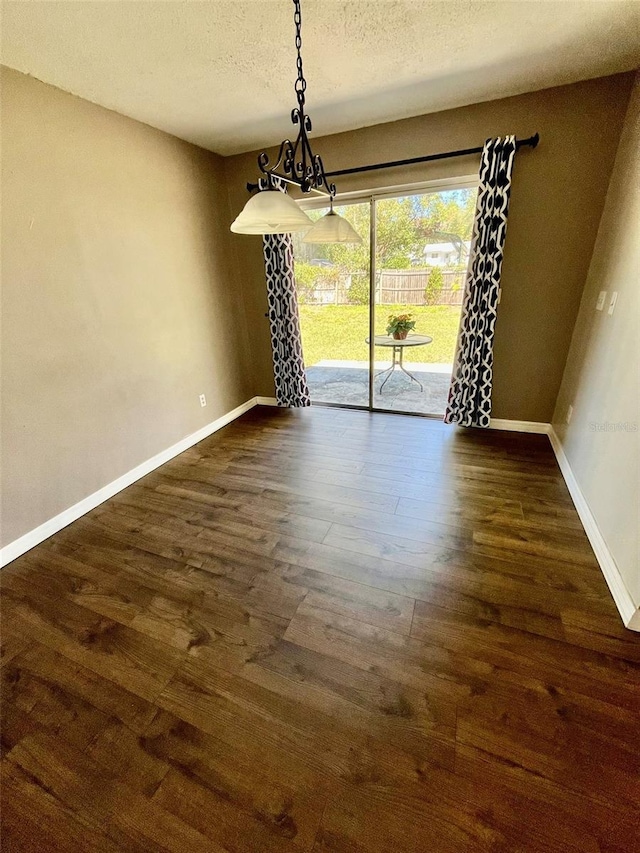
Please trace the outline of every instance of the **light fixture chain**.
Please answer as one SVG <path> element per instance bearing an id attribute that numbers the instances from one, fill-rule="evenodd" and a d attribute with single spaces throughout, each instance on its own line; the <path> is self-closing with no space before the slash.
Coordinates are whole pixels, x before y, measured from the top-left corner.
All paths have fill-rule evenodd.
<path id="1" fill-rule="evenodd" d="M 301 0 L 293 0 L 294 13 L 297 78 L 295 84 L 298 106 L 291 111 L 292 124 L 300 129 L 294 142 L 286 138 L 281 144 L 276 162 L 272 165 L 266 152 L 261 152 L 258 157 L 258 166 L 265 178 L 260 179 L 256 189 L 277 189 L 282 182 L 298 185 L 303 193 L 319 190 L 328 194 L 331 200 L 335 196 L 336 190 L 335 184 L 327 181 L 321 157 L 313 153 L 308 136 L 312 129 L 311 119 L 305 112 L 305 93 L 307 84 L 303 74 L 301 24 Z M 278 174 L 277 169 L 282 166 L 284 174 Z"/>
<path id="2" fill-rule="evenodd" d="M 298 102 L 301 108 L 304 106 L 305 100 L 306 81 L 303 74 L 302 56 L 301 51 L 302 46 L 301 27 L 301 9 L 300 0 L 293 0 L 295 9 L 294 14 L 294 22 L 296 31 L 295 42 L 297 53 L 297 63 L 296 61 L 298 75 L 296 80 L 295 87 Z"/>

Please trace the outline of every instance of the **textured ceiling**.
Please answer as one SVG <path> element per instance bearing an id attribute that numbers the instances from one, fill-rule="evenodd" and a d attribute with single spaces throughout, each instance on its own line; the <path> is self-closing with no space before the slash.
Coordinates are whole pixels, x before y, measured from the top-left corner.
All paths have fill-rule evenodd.
<path id="1" fill-rule="evenodd" d="M 640 63 L 640 2 L 619 0 L 556 1 L 466 0 L 302 0 L 304 69 L 308 81 L 307 104 L 317 136 L 636 68 Z M 3 10 L 2 63 L 67 91 L 222 154 L 234 153 L 277 142 L 292 132 L 288 117 L 294 102 L 295 55 L 291 0 L 247 0 L 198 2 L 162 0 L 45 2 L 5 0 Z"/>

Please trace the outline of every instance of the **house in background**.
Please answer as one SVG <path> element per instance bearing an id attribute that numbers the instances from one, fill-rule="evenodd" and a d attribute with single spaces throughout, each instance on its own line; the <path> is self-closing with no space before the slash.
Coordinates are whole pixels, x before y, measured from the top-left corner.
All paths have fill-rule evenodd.
<path id="1" fill-rule="evenodd" d="M 462 241 L 457 245 L 451 242 L 446 242 L 432 243 L 425 245 L 422 259 L 416 259 L 416 263 L 422 263 L 428 266 L 446 267 L 449 266 L 462 266 L 466 264 L 469 255 L 470 241 Z"/>
<path id="2" fill-rule="evenodd" d="M 303 0 L 299 66 L 291 0 L 190 3 L 6 2 L 2 2 L 2 500 L 1 505 L 2 845 L 10 853 L 171 851 L 175 853 L 467 853 L 629 853 L 640 850 L 638 815 L 640 672 L 639 436 L 640 6 L 637 2 L 396 2 Z M 429 304 L 422 281 L 412 305 L 426 320 L 405 338 L 386 333 L 390 310 L 372 311 L 377 249 L 409 279 L 420 279 L 393 228 L 376 230 L 375 211 L 404 195 L 479 185 L 482 156 L 514 158 L 507 181 L 485 176 L 510 212 L 479 214 L 489 239 L 478 250 L 498 264 L 477 265 L 451 327 L 452 305 Z M 287 198 L 247 192 L 292 134 L 291 107 L 305 100 L 314 125 L 308 139 L 337 187 L 336 210 L 358 205 L 360 243 L 335 244 L 330 267 L 320 245 L 310 244 L 310 274 L 335 284 L 333 304 L 297 303 L 289 238 L 229 231 L 252 198 L 300 216 L 313 203 L 294 187 Z M 449 414 L 465 392 L 483 421 L 451 423 L 392 411 L 389 388 L 416 389 L 418 352 L 431 352 L 435 384 L 441 339 L 456 340 L 461 315 L 467 350 L 439 391 Z M 352 343 L 363 355 L 364 412 L 349 406 L 349 389 L 331 406 L 309 405 L 303 350 L 328 343 L 345 363 Z M 424 263 L 437 282 L 456 252 L 440 234 L 464 233 L 445 223 L 424 231 Z M 325 311 L 336 319 L 305 340 L 295 316 Z M 365 272 L 349 280 L 344 306 L 336 284 L 341 253 Z"/>

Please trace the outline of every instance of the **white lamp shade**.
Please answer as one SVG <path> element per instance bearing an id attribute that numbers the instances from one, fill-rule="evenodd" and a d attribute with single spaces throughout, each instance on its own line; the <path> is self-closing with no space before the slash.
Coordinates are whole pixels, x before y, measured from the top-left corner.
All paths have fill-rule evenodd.
<path id="1" fill-rule="evenodd" d="M 307 230 L 312 226 L 313 222 L 300 208 L 293 199 L 284 193 L 277 190 L 264 190 L 251 197 L 247 202 L 244 208 L 231 225 L 231 232 L 245 234 L 267 234 L 288 233 Z"/>
<path id="2" fill-rule="evenodd" d="M 362 238 L 345 218 L 331 211 L 316 222 L 311 230 L 302 238 L 304 243 L 313 243 L 317 244 L 332 243 L 362 243 Z"/>

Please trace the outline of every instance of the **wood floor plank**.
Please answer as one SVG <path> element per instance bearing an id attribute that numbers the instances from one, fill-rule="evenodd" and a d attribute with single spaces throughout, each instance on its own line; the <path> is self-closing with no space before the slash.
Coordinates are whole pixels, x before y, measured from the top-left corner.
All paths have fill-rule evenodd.
<path id="1" fill-rule="evenodd" d="M 286 750 L 293 761 L 315 771 L 312 777 L 325 788 L 339 780 L 361 783 L 386 778 L 389 785 L 400 787 L 415 774 L 415 767 L 446 766 L 453 768 L 454 755 L 452 703 L 446 696 L 419 697 L 386 680 L 380 687 L 380 702 L 375 706 L 363 698 L 356 703 L 338 686 L 330 688 L 316 669 L 315 684 L 310 672 L 310 682 L 286 671 L 282 656 L 268 653 L 264 667 L 262 658 L 246 667 L 240 677 L 190 660 L 157 700 L 161 706 L 181 719 L 234 745 L 241 756 L 249 756 L 257 747 L 263 755 L 269 755 L 268 764 L 281 762 L 282 749 Z"/>
<path id="2" fill-rule="evenodd" d="M 453 566 L 459 566 L 462 570 L 474 562 L 467 547 L 451 547 L 451 541 L 426 529 L 423 539 L 407 539 L 382 532 L 363 531 L 345 524 L 333 524 L 322 544 L 343 551 L 365 554 L 371 557 L 442 574 Z M 515 568 L 519 559 L 522 564 L 525 560 L 528 570 L 532 566 L 546 567 L 552 565 L 557 573 L 562 572 L 562 563 L 568 560 L 550 558 L 549 548 L 537 548 L 534 542 L 527 551 L 516 548 L 510 540 L 503 545 L 477 548 L 474 543 L 471 549 L 473 554 L 496 558 L 492 561 L 486 561 L 488 565 L 501 566 L 501 560 Z M 594 555 L 582 555 L 578 552 L 576 561 L 571 562 L 571 573 L 576 575 L 578 567 L 585 565 L 595 575 Z M 566 557 L 562 548 L 557 549 Z M 464 540 L 458 544 L 465 545 Z"/>
<path id="3" fill-rule="evenodd" d="M 450 655 L 437 648 L 425 648 L 421 642 L 409 637 L 320 609 L 303 604 L 289 626 L 284 636 L 286 640 L 299 646 L 328 656 L 420 691 L 427 691 L 437 696 L 448 692 L 457 700 L 468 693 L 473 682 L 487 673 L 487 669 L 480 663 L 472 662 L 470 671 L 463 666 L 454 674 L 455 667 L 451 667 Z M 449 673 L 453 677 L 448 681 Z"/>
<path id="4" fill-rule="evenodd" d="M 419 505 L 419 512 L 403 511 L 399 506 L 408 499 L 400 499 L 394 515 L 387 512 L 337 504 L 331 501 L 284 494 L 266 489 L 262 494 L 235 498 L 233 509 L 261 524 L 261 511 L 268 510 L 270 516 L 286 519 L 290 515 L 322 520 L 327 523 L 322 537 L 314 541 L 322 541 L 331 523 L 343 523 L 363 530 L 378 531 L 419 541 L 448 542 L 453 546 L 473 548 L 472 536 L 474 528 L 480 522 L 514 524 L 523 517 L 520 503 L 488 500 L 479 505 L 466 504 L 464 512 L 459 508 L 429 502 L 413 501 Z M 188 499 L 189 505 L 210 507 L 217 511 L 221 504 L 229 511 L 228 498 L 220 498 L 194 482 L 188 490 L 161 483 L 152 491 L 168 495 L 179 507 L 180 499 Z M 288 535 L 296 535 L 294 530 L 281 522 L 278 529 Z M 582 544 L 584 533 L 581 529 L 575 532 L 575 539 Z M 526 529 L 540 529 L 532 522 Z M 422 523 L 416 524 L 415 518 L 419 518 Z"/>
<path id="5" fill-rule="evenodd" d="M 216 849 L 192 827 L 164 810 L 153 801 L 126 788 L 122 782 L 61 739 L 43 733 L 25 738 L 10 753 L 7 760 L 28 775 L 30 782 L 52 795 L 66 809 L 115 842 L 116 848 L 134 851 L 164 850 L 175 851 L 190 849 L 204 852 Z"/>
<path id="6" fill-rule="evenodd" d="M 115 499 L 112 508 L 122 508 L 125 513 L 129 512 L 143 518 L 160 518 L 164 514 L 187 521 L 190 526 L 211 529 L 235 529 L 235 525 L 254 527 L 264 531 L 274 532 L 319 542 L 323 540 L 330 527 L 329 521 L 298 514 L 273 510 L 265 503 L 253 502 L 248 512 L 243 512 L 241 505 L 231 508 L 210 506 L 205 509 L 200 504 L 182 496 L 167 496 L 134 485 Z"/>
<path id="7" fill-rule="evenodd" d="M 314 544 L 296 554 L 289 553 L 287 559 L 293 565 L 320 571 L 419 599 L 431 600 L 433 582 L 473 595 L 479 584 L 506 591 L 514 605 L 525 596 L 527 587 L 550 592 L 567 605 L 578 596 L 585 607 L 593 602 L 605 602 L 606 612 L 611 613 L 611 602 L 600 573 L 590 568 L 538 558 L 522 556 L 519 561 L 486 557 L 480 554 L 434 548 L 432 559 L 417 566 L 411 565 L 404 559 L 382 558 L 376 550 L 351 548 L 346 550 L 325 543 L 318 545 Z"/>
<path id="8" fill-rule="evenodd" d="M 3 748 L 8 751 L 21 740 L 24 735 L 44 730 L 61 737 L 82 751 L 88 746 L 96 735 L 102 731 L 109 722 L 109 716 L 75 691 L 72 684 L 70 689 L 33 669 L 33 658 L 24 660 L 19 656 L 2 672 L 2 686 L 3 704 L 8 703 L 3 710 Z M 12 717 L 12 711 L 18 709 L 25 716 L 19 721 Z"/>
<path id="9" fill-rule="evenodd" d="M 271 773 L 268 769 L 244 760 L 243 756 L 215 737 L 207 734 L 171 715 L 165 714 L 159 718 L 143 741 L 143 747 L 149 755 L 167 763 L 171 769 L 154 795 L 154 800 L 195 826 L 229 850 L 288 850 L 309 849 L 316 835 L 325 802 L 323 792 L 300 785 L 296 780 Z"/>
<path id="10" fill-rule="evenodd" d="M 372 671 L 366 672 L 343 661 L 302 647 L 287 641 L 283 641 L 242 672 L 243 677 L 288 699 L 293 699 L 341 723 L 347 719 L 349 728 L 406 753 L 414 760 L 429 766 L 437 765 L 453 770 L 455 762 L 455 741 L 456 711 L 455 702 L 445 696 L 413 689 Z"/>
<path id="11" fill-rule="evenodd" d="M 132 692 L 120 687 L 111 679 L 107 679 L 37 642 L 12 663 L 16 673 L 7 676 L 11 683 L 7 690 L 11 690 L 14 696 L 23 696 L 26 690 L 31 694 L 35 688 L 39 693 L 47 693 L 60 698 L 63 706 L 68 707 L 70 703 L 85 705 L 93 713 L 98 712 L 109 721 L 119 721 L 137 735 L 142 733 L 154 717 L 156 710 L 154 705 Z M 78 713 L 78 722 L 83 726 L 82 713 Z M 14 698 L 6 704 L 19 704 Z"/>
<path id="12" fill-rule="evenodd" d="M 69 572 L 72 592 L 67 595 L 73 602 L 121 625 L 127 626 L 145 637 L 183 653 L 208 658 L 232 667 L 237 663 L 270 647 L 285 631 L 288 619 L 249 608 L 233 598 L 208 591 L 197 597 L 180 585 L 164 590 L 159 595 L 153 588 L 153 580 L 148 577 L 140 584 L 128 575 L 126 580 L 106 578 L 100 587 L 93 586 L 88 592 L 78 586 L 74 571 L 79 561 L 55 554 L 49 557 L 49 562 L 57 567 L 56 579 L 63 579 Z M 290 595 L 293 611 L 302 596 Z M 92 567 L 91 572 L 98 583 L 97 570 Z M 116 587 L 122 594 L 114 598 Z"/>
<path id="13" fill-rule="evenodd" d="M 256 461 L 260 464 L 271 466 L 279 461 L 289 463 L 292 456 L 303 455 L 305 463 L 326 469 L 336 469 L 353 473 L 365 473 L 369 465 L 426 472 L 444 472 L 450 464 L 474 464 L 478 458 L 477 449 L 470 447 L 462 451 L 458 445 L 433 444 L 425 442 L 418 451 L 414 448 L 410 453 L 397 444 L 393 449 L 384 451 L 375 443 L 360 447 L 346 446 L 329 438 L 319 441 L 305 441 L 294 432 L 285 436 L 272 439 L 264 435 L 259 440 L 248 430 L 241 436 L 236 433 L 219 436 L 215 444 L 200 445 L 193 449 L 193 456 L 189 458 L 189 465 L 205 460 L 208 464 L 224 466 L 228 461 L 241 461 L 240 457 L 244 455 L 250 457 L 245 461 Z M 491 462 L 497 469 L 510 470 L 513 463 L 524 465 L 530 463 L 533 469 L 538 468 L 545 473 L 551 472 L 558 473 L 554 457 L 544 459 L 538 451 L 528 452 L 504 452 L 499 446 L 491 448 Z"/>
<path id="14" fill-rule="evenodd" d="M 178 667 L 184 653 L 169 646 L 150 639 L 120 623 L 65 600 L 47 601 L 33 597 L 27 604 L 24 598 L 10 599 L 9 618 L 34 640 L 104 677 L 146 699 L 153 699 L 164 686 Z"/>
<path id="15" fill-rule="evenodd" d="M 562 607 L 561 614 L 565 636 L 573 644 L 589 649 L 626 660 L 640 662 L 638 654 L 637 642 L 633 633 L 625 629 L 617 615 L 611 611 L 601 614 L 596 618 L 587 608 L 582 609 L 571 606 Z"/>
<path id="16" fill-rule="evenodd" d="M 225 850 L 229 853 L 242 853 L 247 850 L 273 851 L 302 851 L 309 848 L 304 843 L 304 839 L 297 840 L 297 825 L 294 819 L 274 795 L 272 802 L 267 801 L 252 813 L 241 809 L 221 795 L 218 787 L 211 788 L 201 782 L 190 772 L 186 774 L 171 769 L 154 797 L 154 801 L 177 818 L 194 827 L 215 845 L 213 849 Z"/>
<path id="17" fill-rule="evenodd" d="M 378 590 L 368 586 L 334 577 L 326 574 L 306 572 L 296 575 L 290 571 L 284 576 L 289 580 L 306 583 L 309 589 L 304 600 L 307 605 L 355 618 L 365 622 L 405 634 L 409 634 L 413 617 L 414 599 L 394 593 Z"/>
<path id="18" fill-rule="evenodd" d="M 572 588 L 576 584 L 566 578 L 576 578 L 576 582 L 586 584 L 591 580 L 602 594 L 602 579 L 595 566 L 588 567 L 591 571 L 586 574 L 581 571 L 581 564 L 563 564 L 550 558 L 533 554 L 517 554 L 507 551 L 493 559 L 486 559 L 482 556 L 465 555 L 462 551 L 406 541 L 380 534 L 364 537 L 357 531 L 340 541 L 340 546 L 331 548 L 331 540 L 334 535 L 332 528 L 322 545 L 293 537 L 252 530 L 250 536 L 245 536 L 243 526 L 222 530 L 202 529 L 198 537 L 181 519 L 171 519 L 161 524 L 146 523 L 144 532 L 153 534 L 152 549 L 158 551 L 158 543 L 167 543 L 160 553 L 172 556 L 175 550 L 170 544 L 178 531 L 183 544 L 179 555 L 192 563 L 203 564 L 215 554 L 244 552 L 258 556 L 306 566 L 317 555 L 325 554 L 328 561 L 340 560 L 341 555 L 350 550 L 357 555 L 364 551 L 373 556 L 415 566 L 429 572 L 448 572 L 453 564 L 476 567 L 484 564 L 491 568 L 501 568 L 508 572 L 530 578 L 533 572 L 539 575 L 543 573 L 553 583 L 553 577 L 557 576 L 557 583 Z M 131 543 L 142 542 L 140 535 L 143 519 L 101 511 L 92 521 L 103 527 L 109 535 L 128 535 Z M 393 569 L 387 561 L 386 568 Z"/>
<path id="19" fill-rule="evenodd" d="M 535 801 L 525 795 L 525 786 L 499 784 L 484 773 L 450 775 L 437 770 L 431 775 L 417 776 L 415 784 L 408 786 L 405 796 L 397 798 L 381 785 L 372 796 L 356 789 L 343 791 L 330 802 L 325 813 L 315 852 L 354 853 L 373 850 L 382 853 L 390 850 L 406 853 L 424 849 L 436 851 L 528 851 L 532 853 L 597 853 L 605 849 L 577 818 L 554 804 Z"/>
<path id="20" fill-rule="evenodd" d="M 531 834 L 542 837 L 543 849 L 598 851 L 635 850 L 640 842 L 640 834 L 635 809 L 631 810 L 622 805 L 614 807 L 602 804 L 598 799 L 558 784 L 545 776 L 528 770 L 520 764 L 507 760 L 500 760 L 497 755 L 459 743 L 457 751 L 457 775 L 471 783 L 474 790 L 484 787 L 502 794 L 494 797 L 484 813 L 491 821 L 501 810 L 499 804 L 503 802 L 510 811 L 519 801 L 521 805 L 512 817 L 519 830 L 513 849 L 518 849 L 518 842 L 526 851 Z"/>
<path id="21" fill-rule="evenodd" d="M 608 807 L 561 786 L 540 775 L 529 773 L 518 764 L 491 760 L 487 754 L 474 751 L 461 743 L 458 751 L 456 777 L 460 779 L 470 803 L 477 802 L 479 790 L 494 792 L 481 806 L 477 814 L 481 820 L 499 828 L 512 836 L 511 845 L 505 845 L 507 849 L 527 849 L 539 840 L 541 849 L 593 851 L 607 850 L 612 839 L 626 836 L 630 841 L 633 836 L 631 814 L 626 817 L 623 809 Z"/>
<path id="22" fill-rule="evenodd" d="M 5 849 L 22 853 L 90 853 L 119 853 L 122 848 L 104 834 L 84 816 L 77 815 L 51 792 L 34 782 L 33 774 L 8 761 L 3 761 L 0 767 L 0 796 L 2 820 L 2 838 Z"/>
<path id="23" fill-rule="evenodd" d="M 397 515 L 419 520 L 430 520 L 443 523 L 451 523 L 455 520 L 459 520 L 464 524 L 472 525 L 475 521 L 486 521 L 507 519 L 511 520 L 523 518 L 522 504 L 518 501 L 496 498 L 482 498 L 450 504 L 440 503 L 431 499 L 420 500 L 404 497 L 399 499 L 396 511 Z"/>
<path id="24" fill-rule="evenodd" d="M 409 790 L 399 797 L 380 786 L 371 793 L 355 789 L 345 790 L 325 811 L 322 828 L 315 851 L 330 851 L 334 853 L 357 853 L 364 851 L 410 853 L 421 848 L 427 838 L 432 839 L 429 843 L 429 849 L 435 853 L 458 853 L 481 849 L 471 834 L 444 819 L 442 810 L 430 805 L 420 796 L 412 796 Z"/>
<path id="25" fill-rule="evenodd" d="M 369 502 L 377 500 L 379 506 L 387 506 L 393 498 L 407 497 L 424 500 L 436 495 L 439 501 L 457 502 L 461 496 L 472 496 L 516 499 L 520 498 L 529 499 L 534 495 L 549 501 L 553 501 L 565 507 L 571 502 L 559 479 L 539 484 L 535 480 L 522 482 L 517 476 L 505 483 L 503 478 L 497 478 L 494 482 L 488 480 L 481 471 L 474 476 L 467 474 L 451 475 L 447 473 L 438 473 L 421 477 L 407 477 L 405 481 L 374 476 L 367 473 L 359 474 L 332 469 L 315 468 L 301 469 L 296 477 L 291 479 L 291 485 L 298 493 L 319 496 L 323 494 L 335 495 L 337 501 L 361 506 L 365 495 L 369 495 Z M 220 484 L 241 485 L 250 472 L 239 468 L 230 467 L 217 478 Z M 203 466 L 191 470 L 194 475 L 206 475 L 207 467 Z M 265 478 L 258 481 L 274 488 L 275 478 Z"/>
<path id="26" fill-rule="evenodd" d="M 434 420 L 333 409 L 289 410 L 258 407 L 153 472 L 27 553 L 2 572 L 2 817 L 5 846 L 18 851 L 240 853 L 268 851 L 392 853 L 629 853 L 639 848 L 640 637 L 623 628 L 545 436 L 458 429 Z"/>
<path id="27" fill-rule="evenodd" d="M 629 729 L 618 723 L 619 738 L 595 725 L 586 727 L 577 723 L 579 716 L 587 717 L 579 700 L 574 705 L 566 701 L 557 702 L 554 694 L 514 688 L 470 697 L 458 709 L 457 739 L 459 743 L 474 747 L 501 760 L 521 766 L 530 772 L 544 776 L 566 788 L 591 796 L 612 807 L 621 806 L 640 811 L 640 760 L 629 739 Z M 615 707 L 600 703 L 599 723 L 610 727 L 618 718 Z M 599 793 L 592 792 L 592 781 L 595 773 L 604 783 Z"/>
<path id="28" fill-rule="evenodd" d="M 119 720 L 111 720 L 91 741 L 85 750 L 86 755 L 132 790 L 149 798 L 154 795 L 170 768 L 170 764 L 161 757 L 150 752 L 145 747 L 150 727 L 157 717 L 157 709 L 154 709 L 154 717 L 143 733 L 137 734 Z"/>
<path id="29" fill-rule="evenodd" d="M 2 626 L 2 636 L 0 640 L 0 668 L 11 662 L 17 656 L 27 649 L 32 643 L 29 638 L 16 629 L 16 627 L 10 623 Z"/>
<path id="30" fill-rule="evenodd" d="M 346 478 L 344 484 L 324 483 L 313 473 L 302 470 L 300 476 L 280 479 L 276 476 L 260 478 L 254 478 L 249 470 L 236 473 L 221 472 L 215 476 L 217 487 L 229 495 L 243 494 L 249 491 L 255 494 L 268 490 L 283 493 L 330 500 L 350 506 L 378 509 L 392 513 L 395 509 L 398 498 L 387 490 L 364 490 L 356 486 Z M 196 482 L 207 482 L 214 477 L 214 472 L 203 466 L 190 469 L 190 478 Z"/>
<path id="31" fill-rule="evenodd" d="M 427 644 L 437 644 L 453 652 L 471 653 L 474 657 L 490 665 L 539 678 L 553 687 L 565 687 L 619 705 L 640 714 L 640 663 L 636 660 L 623 660 L 513 627 L 501 625 L 497 622 L 462 614 L 417 601 L 411 635 Z M 638 658 L 640 643 L 632 642 L 631 657 Z"/>

